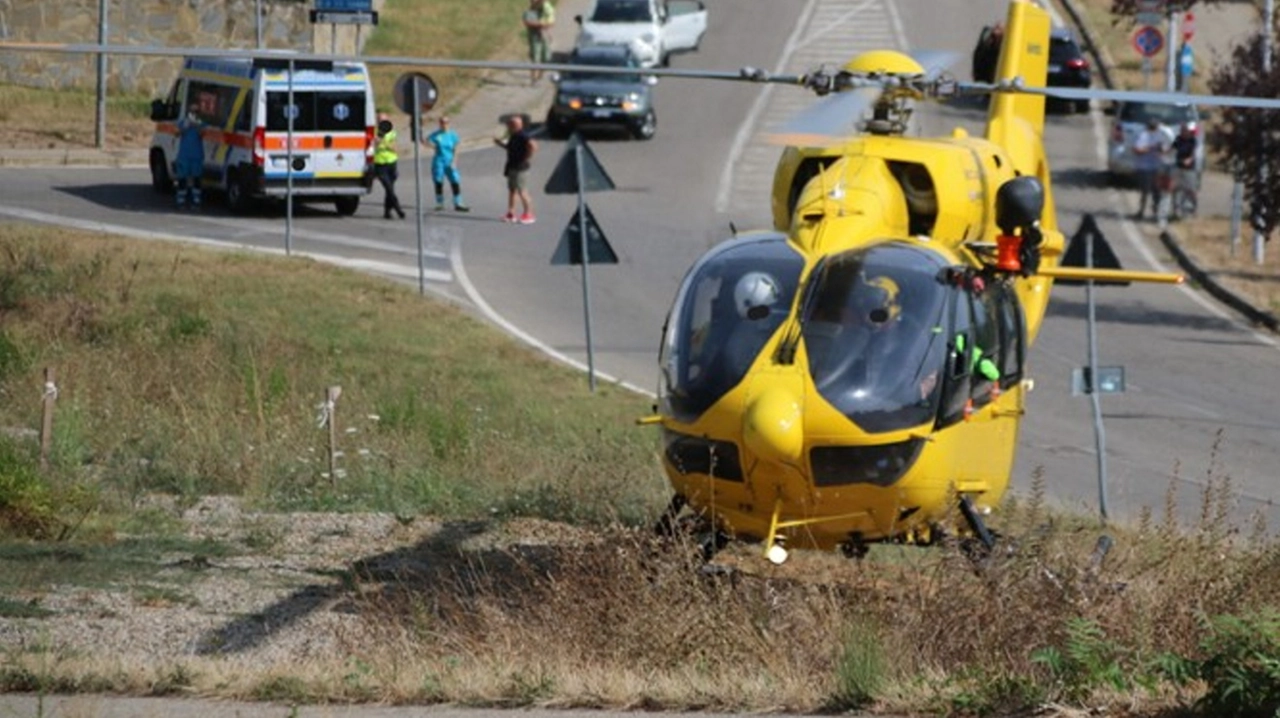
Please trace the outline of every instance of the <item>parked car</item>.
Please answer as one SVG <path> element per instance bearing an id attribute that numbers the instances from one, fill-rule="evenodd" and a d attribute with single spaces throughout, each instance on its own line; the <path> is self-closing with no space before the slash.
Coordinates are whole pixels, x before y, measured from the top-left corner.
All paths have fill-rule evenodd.
<path id="1" fill-rule="evenodd" d="M 707 12 L 702 0 L 596 0 L 587 16 L 577 15 L 575 19 L 581 27 L 576 46 L 603 44 L 617 44 L 629 46 L 642 67 L 666 66 L 671 54 L 696 50 L 707 27 Z"/>
<path id="2" fill-rule="evenodd" d="M 1060 27 L 1051 30 L 1047 85 L 1053 87 L 1089 88 L 1092 80 L 1091 65 L 1070 30 Z M 972 55 L 971 75 L 976 82 L 994 82 L 1003 36 L 1003 25 L 997 24 L 983 27 Z M 1089 104 L 1087 100 L 1054 100 L 1050 97 L 1050 104 L 1063 105 L 1069 110 L 1084 112 L 1088 110 Z"/>
<path id="3" fill-rule="evenodd" d="M 595 45 L 576 48 L 567 60 L 569 64 L 583 66 L 604 66 L 635 69 L 633 73 L 606 74 L 569 71 L 552 76 L 556 86 L 555 96 L 546 121 L 547 130 L 554 137 L 566 137 L 575 127 L 602 126 L 622 127 L 637 139 L 648 140 L 656 134 L 656 117 L 652 100 L 652 87 L 658 82 L 656 77 L 642 73 L 639 61 L 626 45 Z"/>
<path id="4" fill-rule="evenodd" d="M 1157 118 L 1171 143 L 1182 124 L 1190 122 L 1195 124 L 1197 137 L 1196 158 L 1196 170 L 1203 168 L 1204 145 L 1198 109 L 1192 104 L 1172 104 L 1152 102 L 1126 102 L 1108 110 L 1113 117 L 1108 146 L 1107 171 L 1113 179 L 1121 180 L 1131 178 L 1135 172 L 1135 158 L 1133 147 L 1135 141 L 1144 128 L 1149 118 Z"/>

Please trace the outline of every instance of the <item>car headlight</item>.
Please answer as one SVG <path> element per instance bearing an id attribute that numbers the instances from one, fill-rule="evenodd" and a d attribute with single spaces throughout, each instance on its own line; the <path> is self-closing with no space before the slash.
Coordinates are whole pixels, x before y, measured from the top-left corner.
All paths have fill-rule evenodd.
<path id="1" fill-rule="evenodd" d="M 581 98 L 577 97 L 571 97 L 567 99 L 566 103 L 570 108 L 574 110 L 580 110 L 583 106 L 583 102 Z"/>
<path id="2" fill-rule="evenodd" d="M 640 39 L 643 43 L 650 45 L 655 45 L 657 38 L 655 34 L 651 32 L 647 32 L 641 36 Z"/>

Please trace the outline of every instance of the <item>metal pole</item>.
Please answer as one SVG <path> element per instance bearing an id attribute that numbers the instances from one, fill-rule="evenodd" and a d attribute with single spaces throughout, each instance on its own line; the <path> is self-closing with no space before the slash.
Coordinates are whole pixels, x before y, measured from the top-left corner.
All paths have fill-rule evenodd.
<path id="1" fill-rule="evenodd" d="M 285 242 L 286 256 L 291 255 L 291 247 L 293 212 L 293 171 L 294 119 L 296 112 L 295 106 L 294 89 L 295 61 L 291 58 L 288 67 L 287 103 L 286 110 L 287 117 L 286 168 L 286 221 Z"/>
<path id="2" fill-rule="evenodd" d="M 107 58 L 106 53 L 99 53 L 97 59 L 96 114 L 95 139 L 95 146 L 99 149 L 105 148 L 106 116 L 106 92 Z M 108 0 L 99 0 L 99 20 L 98 43 L 104 46 L 108 41 Z"/>
<path id="3" fill-rule="evenodd" d="M 575 159 L 578 195 L 579 238 L 581 251 L 586 343 L 589 377 L 589 390 L 594 393 L 596 386 L 594 365 L 589 275 L 588 269 L 590 262 L 588 246 L 587 213 L 585 198 L 584 162 L 582 145 L 580 141 L 575 144 Z"/>
<path id="4" fill-rule="evenodd" d="M 338 27 L 336 23 L 331 23 L 331 54 L 337 54 L 337 37 L 336 39 L 337 27 Z"/>
<path id="5" fill-rule="evenodd" d="M 256 47 L 261 50 L 264 46 L 263 24 L 264 20 L 263 15 L 263 0 L 255 0 L 255 16 L 256 20 L 255 24 L 256 34 Z"/>
<path id="6" fill-rule="evenodd" d="M 1177 36 L 1177 29 L 1178 23 L 1174 3 L 1167 3 L 1167 32 L 1165 45 L 1166 59 L 1166 91 L 1175 92 L 1177 88 L 1176 77 L 1176 68 L 1177 56 L 1175 40 Z"/>
<path id="7" fill-rule="evenodd" d="M 1101 516 L 1104 523 L 1109 519 L 1108 488 L 1105 442 L 1105 435 L 1098 388 L 1098 368 L 1096 326 L 1096 307 L 1094 297 L 1094 283 L 1091 279 L 1086 281 L 1089 369 L 1088 390 L 1091 398 L 1094 422 L 1098 478 L 1099 504 Z M 1094 233 L 1088 233 L 1086 245 L 1086 266 L 1093 269 Z"/>
<path id="8" fill-rule="evenodd" d="M 1230 236 L 1230 256 L 1234 258 L 1237 252 L 1237 248 L 1240 241 L 1241 233 L 1243 183 L 1238 170 L 1233 173 L 1233 181 L 1231 197 Z"/>
<path id="9" fill-rule="evenodd" d="M 1263 57 L 1263 75 L 1269 78 L 1272 71 L 1272 46 L 1274 30 L 1274 0 L 1266 0 L 1264 7 L 1264 20 L 1262 25 L 1263 39 L 1262 47 Z M 1259 151 L 1260 162 L 1258 182 L 1254 190 L 1254 203 L 1258 202 L 1256 194 L 1266 192 L 1266 187 L 1268 183 L 1267 153 L 1266 132 L 1260 134 Z M 1255 264 L 1261 265 L 1264 261 L 1266 236 L 1262 228 L 1254 227 L 1253 256 Z"/>
<path id="10" fill-rule="evenodd" d="M 421 108 L 419 96 L 419 82 L 416 77 L 410 83 L 412 87 L 412 123 L 410 135 L 414 146 L 415 206 L 417 241 L 419 285 L 420 294 L 425 295 L 425 267 L 423 225 L 423 203 L 420 156 L 421 136 Z"/>

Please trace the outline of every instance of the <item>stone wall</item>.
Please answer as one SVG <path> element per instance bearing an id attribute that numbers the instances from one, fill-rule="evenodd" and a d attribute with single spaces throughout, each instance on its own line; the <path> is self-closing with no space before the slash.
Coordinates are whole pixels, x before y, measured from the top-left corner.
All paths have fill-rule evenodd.
<path id="1" fill-rule="evenodd" d="M 263 12 L 263 37 L 265 47 L 325 52 L 336 46 L 339 53 L 354 53 L 355 26 L 338 26 L 338 42 L 334 45 L 328 24 L 314 26 L 309 22 L 310 0 L 108 0 L 108 40 L 110 44 L 180 47 L 220 47 L 252 49 L 257 43 L 256 9 L 260 1 Z M 99 0 L 0 0 L 0 38 L 11 41 L 97 44 Z M 0 53 L 0 82 L 45 88 L 96 88 L 96 56 L 46 53 Z M 108 91 L 156 95 L 164 92 L 172 84 L 181 58 L 116 55 L 108 59 Z"/>

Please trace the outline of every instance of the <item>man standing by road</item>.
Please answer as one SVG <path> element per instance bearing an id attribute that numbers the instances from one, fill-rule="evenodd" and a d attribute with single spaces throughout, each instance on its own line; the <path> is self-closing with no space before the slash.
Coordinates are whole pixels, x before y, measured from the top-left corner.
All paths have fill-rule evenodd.
<path id="1" fill-rule="evenodd" d="M 1138 135 L 1134 142 L 1135 166 L 1140 191 L 1139 206 L 1134 219 L 1143 219 L 1148 198 L 1150 198 L 1153 217 L 1158 213 L 1161 196 L 1161 191 L 1158 183 L 1159 175 L 1164 166 L 1164 155 L 1167 150 L 1168 135 L 1161 127 L 1159 121 L 1154 117 L 1148 119 L 1145 127 Z"/>
<path id="2" fill-rule="evenodd" d="M 205 125 L 199 114 L 199 104 L 192 103 L 187 112 L 177 123 L 178 139 L 178 147 L 175 160 L 176 194 L 176 205 L 181 209 L 189 200 L 191 208 L 199 208 L 201 204 L 201 184 L 203 172 L 204 152 L 203 140 L 201 132 Z"/>
<path id="3" fill-rule="evenodd" d="M 529 49 L 529 55 L 531 63 L 547 63 L 550 59 L 550 33 L 555 21 L 555 10 L 551 0 L 530 0 L 529 8 L 524 12 L 522 19 L 526 32 Z M 531 74 L 531 84 L 535 84 L 542 76 L 542 69 L 532 69 Z"/>
<path id="4" fill-rule="evenodd" d="M 508 135 L 505 139 L 495 138 L 495 144 L 506 149 L 506 162 L 504 168 L 508 190 L 508 208 L 503 220 L 510 223 L 533 224 L 536 220 L 527 186 L 531 161 L 538 148 L 537 142 L 526 131 L 522 115 L 514 114 L 507 118 Z M 521 202 L 523 213 L 517 217 L 515 210 L 517 197 Z"/>

